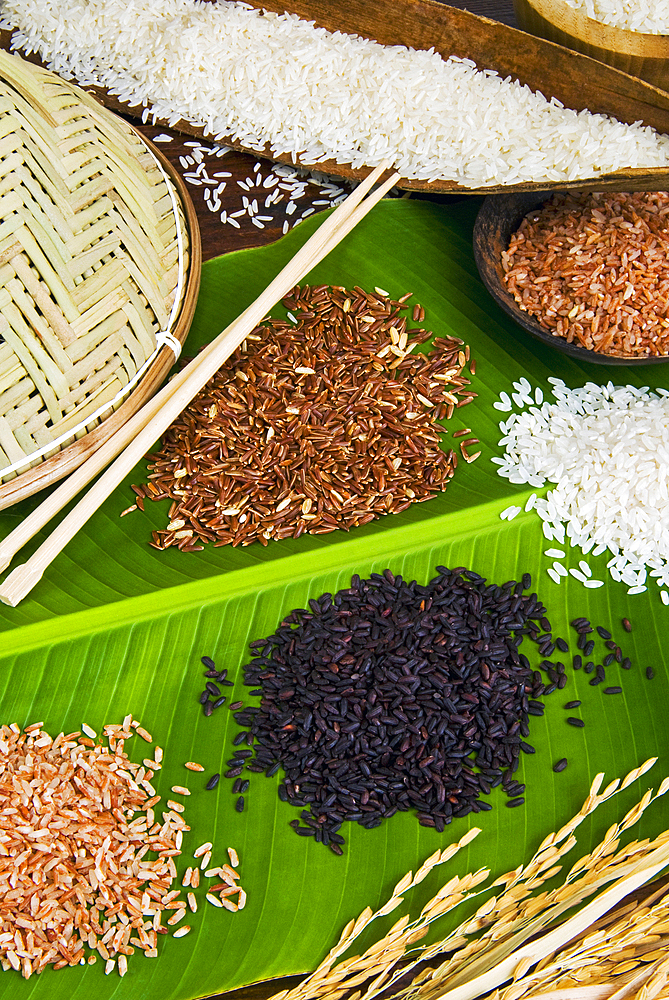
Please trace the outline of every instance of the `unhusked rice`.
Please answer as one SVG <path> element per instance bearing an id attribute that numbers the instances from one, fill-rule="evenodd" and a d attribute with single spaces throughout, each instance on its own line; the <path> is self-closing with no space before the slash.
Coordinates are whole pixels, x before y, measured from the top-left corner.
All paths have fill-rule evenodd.
<path id="1" fill-rule="evenodd" d="M 666 0 L 564 0 L 571 7 L 581 11 L 589 17 L 602 23 L 641 33 L 656 34 L 669 34 L 669 9 Z"/>
<path id="2" fill-rule="evenodd" d="M 310 165 L 331 159 L 357 168 L 390 161 L 405 178 L 450 179 L 469 187 L 524 181 L 556 181 L 595 176 L 624 167 L 669 166 L 669 139 L 644 126 L 627 126 L 605 116 L 574 112 L 489 69 L 477 70 L 473 62 L 454 57 L 444 60 L 437 52 L 382 45 L 354 35 L 326 31 L 296 17 L 255 10 L 242 3 L 183 0 L 38 0 L 1 0 L 4 25 L 17 29 L 12 44 L 27 53 L 36 52 L 55 71 L 84 85 L 99 84 L 133 106 L 144 105 L 146 114 L 175 125 L 182 119 L 201 126 L 218 139 L 234 140 L 246 148 L 293 156 Z"/>
<path id="3" fill-rule="evenodd" d="M 542 487 L 548 481 L 557 485 L 533 506 L 543 521 L 545 538 L 563 544 L 566 537 L 584 552 L 599 555 L 607 550 L 612 554 L 607 566 L 612 577 L 635 593 L 646 591 L 648 578 L 655 578 L 659 587 L 669 586 L 669 391 L 660 388 L 653 392 L 644 387 L 589 384 L 570 390 L 561 379 L 551 379 L 555 401 L 510 414 L 501 424 L 503 456 L 491 459 L 499 466 L 498 473 L 514 483 Z"/>
<path id="4" fill-rule="evenodd" d="M 0 960 L 3 970 L 18 970 L 26 979 L 52 965 L 56 969 L 94 961 L 95 950 L 111 970 L 117 958 L 120 975 L 124 975 L 126 958 L 138 947 L 148 957 L 155 957 L 162 913 L 178 892 L 169 893 L 176 874 L 174 857 L 181 853 L 178 847 L 179 831 L 190 829 L 177 814 L 166 813 L 162 823 L 155 823 L 153 808 L 159 799 L 150 782 L 154 772 L 129 760 L 123 748 L 125 740 L 133 736 L 129 715 L 126 726 L 105 726 L 109 747 L 74 733 L 53 738 L 37 722 L 23 731 L 15 724 L 0 727 Z M 157 852 L 154 861 L 146 858 L 147 851 Z"/>

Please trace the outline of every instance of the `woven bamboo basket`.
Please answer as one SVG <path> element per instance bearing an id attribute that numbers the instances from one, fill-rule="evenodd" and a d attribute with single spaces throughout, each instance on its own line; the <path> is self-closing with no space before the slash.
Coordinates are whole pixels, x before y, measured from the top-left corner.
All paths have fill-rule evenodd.
<path id="1" fill-rule="evenodd" d="M 94 451 L 157 389 L 177 357 L 194 312 L 200 273 L 200 240 L 194 210 L 178 174 L 134 129 L 78 87 L 18 57 L 0 51 L 0 507 L 5 507 L 70 473 Z"/>

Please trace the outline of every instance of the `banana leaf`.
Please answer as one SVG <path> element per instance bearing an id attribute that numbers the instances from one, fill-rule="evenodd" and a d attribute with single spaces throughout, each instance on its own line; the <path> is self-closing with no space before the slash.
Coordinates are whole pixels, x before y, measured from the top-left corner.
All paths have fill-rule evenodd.
<path id="1" fill-rule="evenodd" d="M 15 609 L 1 608 L 0 686 L 3 722 L 43 722 L 52 734 L 88 723 L 97 730 L 132 711 L 165 750 L 165 765 L 154 784 L 166 800 L 174 783 L 192 788 L 184 816 L 192 829 L 184 839 L 180 874 L 201 842 L 214 842 L 213 864 L 223 862 L 228 845 L 236 848 L 248 901 L 245 910 L 235 914 L 209 906 L 200 888 L 198 913 L 188 916 L 193 932 L 183 939 L 162 938 L 157 960 L 131 957 L 127 977 L 103 976 L 103 963 L 42 974 L 26 982 L 12 971 L 0 977 L 0 996 L 17 1000 L 83 1000 L 94 994 L 101 1000 L 186 1000 L 313 968 L 333 943 L 344 924 L 367 906 L 381 905 L 401 876 L 476 824 L 482 835 L 441 870 L 437 868 L 415 891 L 411 907 L 417 909 L 452 875 L 488 865 L 495 876 L 514 867 L 579 808 L 594 774 L 621 775 L 652 755 L 660 758 L 652 772 L 602 808 L 581 827 L 579 843 L 585 850 L 652 784 L 669 772 L 668 686 L 665 639 L 669 615 L 652 584 L 647 594 L 630 596 L 607 576 L 606 555 L 587 560 L 606 587 L 589 591 L 571 577 L 558 587 L 546 575 L 545 542 L 537 515 L 525 512 L 507 524 L 498 514 L 512 502 L 522 504 L 532 491 L 499 478 L 490 459 L 497 451 L 499 413 L 491 407 L 498 393 L 523 374 L 548 395 L 550 374 L 577 386 L 588 380 L 663 385 L 663 369 L 610 369 L 579 364 L 528 339 L 490 300 L 477 277 L 471 250 L 471 230 L 479 201 L 442 205 L 401 200 L 382 204 L 310 277 L 312 281 L 386 288 L 393 296 L 413 291 L 435 333 L 462 336 L 477 359 L 476 402 L 456 412 L 448 432 L 470 425 L 484 446 L 480 460 L 459 469 L 447 491 L 435 499 L 357 530 L 245 548 L 207 548 L 202 553 L 156 552 L 147 545 L 152 528 L 164 526 L 167 504 L 147 504 L 146 514 L 118 515 L 133 500 L 128 484 L 141 481 L 145 467 L 136 470 L 57 559 L 29 599 Z M 312 597 L 347 586 L 351 576 L 386 569 L 426 583 L 437 565 L 466 565 L 499 584 L 529 571 L 557 634 L 575 640 L 569 621 L 581 615 L 610 629 L 634 664 L 628 672 L 609 666 L 606 682 L 623 685 L 623 695 L 607 696 L 584 674 L 570 671 L 567 688 L 547 697 L 545 718 L 532 718 L 529 740 L 537 753 L 522 757 L 518 777 L 527 784 L 525 807 L 508 810 L 498 789 L 491 794 L 492 811 L 454 822 L 443 834 L 420 827 L 413 813 L 399 814 L 372 831 L 347 823 L 345 856 L 336 857 L 320 845 L 296 836 L 288 824 L 298 813 L 277 798 L 278 776 L 252 775 L 245 811 L 237 814 L 229 779 L 210 792 L 203 787 L 211 773 L 225 771 L 237 725 L 226 708 L 205 719 L 198 704 L 205 653 L 235 679 L 234 695 L 245 699 L 240 668 L 248 659 L 248 642 L 269 634 L 287 612 Z M 188 348 L 193 353 L 248 304 L 318 223 L 309 220 L 277 245 L 220 258 L 205 265 L 200 301 Z M 648 837 L 669 826 L 669 804 L 663 799 L 645 814 L 634 835 Z M 580 698 L 585 729 L 567 726 L 564 702 Z M 1 531 L 7 532 L 37 498 L 0 515 Z M 203 763 L 203 774 L 184 770 L 187 759 Z M 568 769 L 556 775 L 551 765 L 567 756 Z M 575 567 L 582 553 L 570 550 L 565 564 Z M 621 628 L 623 616 L 633 623 L 629 636 Z M 145 746 L 130 750 L 135 760 L 145 756 Z M 654 667 L 655 679 L 646 680 L 646 666 Z"/>

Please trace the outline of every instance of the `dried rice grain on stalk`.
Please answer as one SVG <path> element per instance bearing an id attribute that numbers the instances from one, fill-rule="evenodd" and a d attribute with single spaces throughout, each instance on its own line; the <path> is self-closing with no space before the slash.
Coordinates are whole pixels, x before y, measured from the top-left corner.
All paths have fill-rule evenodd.
<path id="1" fill-rule="evenodd" d="M 476 397 L 462 373 L 470 353 L 458 338 L 437 338 L 429 354 L 411 352 L 432 335 L 425 330 L 408 328 L 405 303 L 410 296 L 394 301 L 385 293 L 324 286 L 296 288 L 283 304 L 296 315 L 296 324 L 272 318 L 255 330 L 167 432 L 160 451 L 153 456 L 148 486 L 135 488 L 151 499 L 173 499 L 166 530 L 153 532 L 153 546 L 160 549 L 176 546 L 190 552 L 205 543 L 243 545 L 356 527 L 429 499 L 446 488 L 457 464 L 455 452 L 441 450 L 439 420 Z"/>
<path id="2" fill-rule="evenodd" d="M 14 969 L 27 978 L 50 965 L 57 969 L 78 964 L 95 949 L 108 965 L 119 959 L 119 973 L 124 974 L 126 958 L 138 947 L 149 957 L 156 957 L 165 896 L 169 893 L 176 874 L 173 858 L 180 853 L 177 843 L 180 831 L 191 829 L 174 813 L 162 825 L 153 822 L 153 808 L 159 799 L 150 783 L 152 772 L 130 760 L 123 749 L 125 740 L 134 735 L 129 715 L 122 726 L 105 726 L 109 747 L 80 740 L 77 732 L 52 738 L 38 722 L 22 730 L 15 724 L 0 727 L 0 895 L 4 903 L 0 915 L 0 961 L 4 970 Z M 157 855 L 152 861 L 146 855 L 149 850 Z"/>
<path id="3" fill-rule="evenodd" d="M 490 882 L 488 869 L 452 876 L 414 918 L 407 911 L 382 938 L 380 931 L 364 953 L 356 942 L 374 920 L 399 909 L 408 893 L 436 867 L 450 860 L 481 831 L 474 827 L 457 843 L 433 853 L 415 873 L 409 872 L 397 883 L 388 901 L 374 913 L 369 906 L 348 923 L 317 969 L 292 989 L 276 994 L 271 1000 L 373 1000 L 382 994 L 401 1000 L 519 1000 L 523 998 L 610 1000 L 649 1000 L 667 996 L 669 965 L 666 952 L 669 897 L 665 884 L 650 881 L 669 865 L 669 830 L 655 838 L 621 843 L 620 835 L 636 824 L 648 807 L 669 790 L 669 778 L 664 779 L 655 794 L 650 788 L 640 801 L 608 829 L 602 841 L 574 864 L 561 862 L 577 843 L 577 828 L 600 806 L 646 773 L 658 759 L 653 757 L 603 788 L 604 773 L 597 774 L 579 812 L 557 831 L 548 835 L 526 863 Z M 455 928 L 452 914 L 457 907 L 492 889 L 496 890 Z M 431 927 L 448 914 L 447 926 L 435 927 L 426 943 L 419 943 Z M 648 886 L 641 901 L 636 894 L 641 886 Z M 557 886 L 549 881 L 561 873 Z M 350 949 L 359 953 L 343 958 Z"/>

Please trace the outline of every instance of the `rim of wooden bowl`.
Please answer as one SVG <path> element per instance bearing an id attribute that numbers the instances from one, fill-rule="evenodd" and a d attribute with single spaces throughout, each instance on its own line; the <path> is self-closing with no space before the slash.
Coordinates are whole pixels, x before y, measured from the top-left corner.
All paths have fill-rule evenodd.
<path id="1" fill-rule="evenodd" d="M 638 32 L 620 27 L 603 23 L 589 17 L 582 10 L 573 8 L 563 0 L 523 0 L 523 4 L 531 8 L 541 17 L 559 30 L 572 37 L 580 40 L 593 47 L 638 58 L 669 59 L 669 35 Z"/>
<path id="2" fill-rule="evenodd" d="M 476 218 L 473 234 L 473 247 L 475 260 L 482 282 L 495 301 L 522 329 L 544 344 L 567 355 L 575 360 L 593 364 L 616 366 L 636 366 L 669 363 L 669 355 L 638 358 L 619 357 L 595 352 L 574 343 L 569 343 L 562 337 L 553 335 L 519 307 L 504 285 L 501 253 L 508 248 L 511 235 L 517 230 L 523 218 L 530 212 L 538 208 L 550 198 L 553 191 L 538 192 L 520 192 L 486 197 Z"/>
<path id="3" fill-rule="evenodd" d="M 171 347 L 164 345 L 140 382 L 121 405 L 92 430 L 45 461 L 0 485 L 0 510 L 5 509 L 64 478 L 77 468 L 120 428 L 158 389 L 175 363 L 174 353 Z M 186 185 L 178 171 L 160 149 L 131 125 L 135 132 L 157 158 L 167 173 L 175 188 L 184 214 L 189 240 L 186 284 L 178 317 L 172 333 L 183 346 L 189 330 L 197 302 L 201 273 L 201 240 L 196 212 Z"/>

